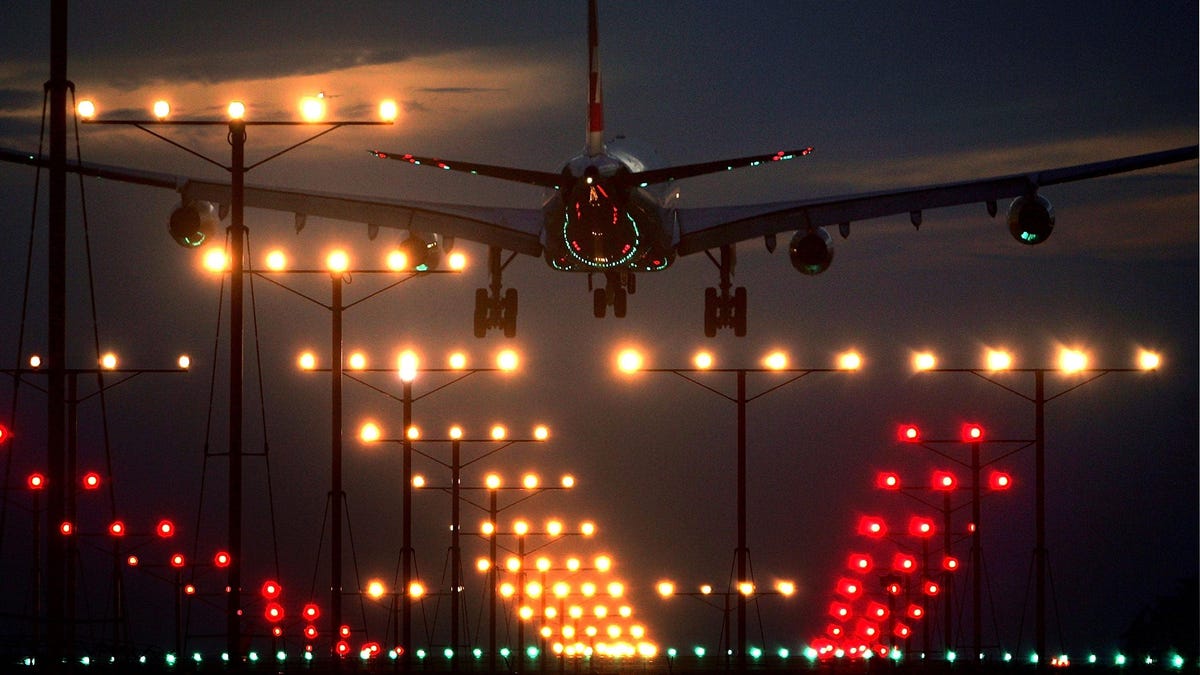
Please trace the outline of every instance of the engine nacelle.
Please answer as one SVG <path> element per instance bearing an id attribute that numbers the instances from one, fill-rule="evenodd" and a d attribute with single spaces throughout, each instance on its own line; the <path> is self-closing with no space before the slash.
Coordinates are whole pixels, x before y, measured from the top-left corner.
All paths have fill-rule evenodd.
<path id="1" fill-rule="evenodd" d="M 834 243 L 830 234 L 823 227 L 816 227 L 803 231 L 797 231 L 790 241 L 788 250 L 792 265 L 800 272 L 807 275 L 817 275 L 829 268 L 834 256 Z"/>
<path id="2" fill-rule="evenodd" d="M 436 234 L 423 234 L 412 232 L 400 243 L 399 249 L 405 256 L 408 268 L 415 269 L 419 271 L 429 271 L 437 269 L 440 263 L 442 255 L 441 236 Z"/>
<path id="3" fill-rule="evenodd" d="M 1007 217 L 1009 230 L 1012 237 L 1022 244 L 1031 245 L 1040 244 L 1050 236 L 1055 223 L 1055 216 L 1053 208 L 1049 201 L 1040 195 L 1035 194 L 1030 196 L 1022 196 L 1014 199 L 1009 209 Z"/>
<path id="4" fill-rule="evenodd" d="M 211 202 L 201 201 L 191 201 L 181 205 L 172 212 L 169 222 L 169 231 L 172 237 L 179 245 L 189 248 L 199 247 L 214 235 L 220 223 L 216 208 Z"/>

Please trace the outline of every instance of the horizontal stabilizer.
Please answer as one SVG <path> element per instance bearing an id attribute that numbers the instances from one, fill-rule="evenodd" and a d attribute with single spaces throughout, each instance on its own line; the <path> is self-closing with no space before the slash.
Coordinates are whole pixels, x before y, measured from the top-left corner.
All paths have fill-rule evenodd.
<path id="1" fill-rule="evenodd" d="M 813 150 L 812 146 L 804 149 L 780 151 L 773 153 L 687 165 L 648 170 L 631 174 L 630 178 L 635 184 L 648 185 L 726 171 L 741 168 L 788 160 L 811 154 Z"/>
<path id="2" fill-rule="evenodd" d="M 402 161 L 417 165 L 428 166 L 444 170 L 463 172 L 555 189 L 561 185 L 563 178 L 561 174 L 516 168 L 440 159 L 409 154 L 400 154 L 371 150 L 370 153 L 378 158 Z"/>

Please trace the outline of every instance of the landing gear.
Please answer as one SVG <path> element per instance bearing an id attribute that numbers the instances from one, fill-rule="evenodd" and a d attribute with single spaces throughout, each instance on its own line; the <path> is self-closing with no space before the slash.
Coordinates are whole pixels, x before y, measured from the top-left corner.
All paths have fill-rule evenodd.
<path id="1" fill-rule="evenodd" d="M 605 288 L 593 288 L 593 313 L 596 318 L 605 318 L 608 306 L 612 307 L 614 317 L 621 318 L 625 317 L 627 312 L 627 296 L 636 292 L 636 277 L 628 271 L 605 271 L 606 283 Z M 591 285 L 591 279 L 589 275 L 589 288 Z"/>
<path id="2" fill-rule="evenodd" d="M 502 289 L 501 275 L 504 267 L 515 257 L 515 253 L 502 263 L 501 258 L 501 249 L 497 247 L 489 247 L 489 269 L 490 281 L 489 288 L 478 288 L 475 294 L 474 322 L 474 335 L 478 338 L 484 338 L 489 329 L 500 328 L 506 338 L 513 338 L 516 333 L 516 321 L 518 310 L 518 294 L 515 288 Z"/>
<path id="3" fill-rule="evenodd" d="M 735 262 L 734 246 L 722 246 L 719 262 L 709 253 L 710 258 L 717 265 L 720 273 L 720 281 L 719 288 L 709 287 L 705 289 L 704 330 L 706 337 L 715 337 L 719 328 L 732 327 L 736 337 L 745 337 L 747 327 L 747 292 L 745 287 L 735 287 L 730 295 L 732 285 L 731 281 Z"/>

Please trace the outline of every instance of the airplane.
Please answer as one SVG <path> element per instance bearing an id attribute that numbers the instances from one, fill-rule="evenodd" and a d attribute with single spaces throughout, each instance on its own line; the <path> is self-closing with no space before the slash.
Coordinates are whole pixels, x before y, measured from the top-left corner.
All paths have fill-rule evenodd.
<path id="1" fill-rule="evenodd" d="M 480 338 L 497 328 L 507 337 L 516 336 L 517 289 L 504 287 L 502 273 L 518 254 L 540 256 L 555 271 L 586 273 L 595 317 L 624 317 L 639 274 L 665 271 L 681 256 L 705 253 L 718 269 L 719 284 L 704 291 L 704 332 L 708 338 L 729 327 L 739 338 L 747 333 L 747 291 L 732 284 L 738 242 L 760 238 L 773 253 L 780 233 L 793 232 L 787 248 L 790 262 L 801 274 L 814 275 L 827 271 L 834 257 L 834 241 L 827 228 L 837 225 L 841 238 L 849 237 L 851 222 L 907 213 L 914 227 L 920 227 L 924 210 L 980 202 L 994 218 L 1000 199 L 1012 199 L 1007 215 L 1008 232 L 1023 245 L 1039 245 L 1049 237 L 1055 225 L 1055 211 L 1040 188 L 1197 159 L 1197 145 L 1109 160 L 936 185 L 761 204 L 690 208 L 680 205 L 676 180 L 802 158 L 813 152 L 810 147 L 663 168 L 648 166 L 618 139 L 606 141 L 598 43 L 597 2 L 588 0 L 588 92 L 585 149 L 554 172 L 460 161 L 371 149 L 374 157 L 539 186 L 548 190 L 541 208 L 508 208 L 332 194 L 246 185 L 243 206 L 294 213 L 297 233 L 312 216 L 367 224 L 367 236 L 373 240 L 383 226 L 406 232 L 400 246 L 416 269 L 433 269 L 458 238 L 488 246 L 489 286 L 475 290 L 474 335 Z M 98 164 L 72 163 L 68 169 L 82 174 L 176 190 L 182 197 L 170 220 L 170 232 L 181 245 L 197 246 L 213 234 L 230 203 L 230 184 Z M 0 149 L 0 160 L 45 166 L 47 161 L 19 151 Z M 593 287 L 593 275 L 604 275 L 605 286 Z"/>

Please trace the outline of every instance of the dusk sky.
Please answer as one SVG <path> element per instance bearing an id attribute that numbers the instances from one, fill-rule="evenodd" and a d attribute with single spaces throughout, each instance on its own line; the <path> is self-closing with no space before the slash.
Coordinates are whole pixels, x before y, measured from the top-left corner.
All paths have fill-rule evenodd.
<path id="1" fill-rule="evenodd" d="M 637 615 L 660 645 L 717 644 L 722 614 L 690 598 L 658 599 L 655 581 L 725 586 L 733 569 L 735 406 L 670 374 L 617 375 L 613 356 L 624 346 L 643 348 L 652 368 L 688 367 L 696 349 L 711 349 L 721 367 L 757 368 L 768 350 L 783 349 L 797 368 L 829 368 L 844 349 L 864 355 L 861 373 L 814 373 L 749 405 L 749 548 L 758 585 L 792 579 L 796 597 L 763 599 L 751 642 L 798 649 L 827 625 L 826 608 L 850 551 L 889 546 L 865 543 L 853 531 L 861 513 L 882 513 L 900 530 L 921 504 L 873 488 L 876 471 L 893 468 L 918 484 L 947 462 L 894 439 L 898 422 L 919 422 L 934 438 L 952 438 L 965 420 L 981 422 L 992 438 L 1033 438 L 1033 405 L 968 374 L 912 374 L 911 353 L 934 350 L 945 368 L 979 368 L 985 348 L 1009 348 L 1019 368 L 1054 367 L 1061 345 L 1087 350 L 1096 368 L 1130 368 L 1140 347 L 1163 354 L 1159 373 L 1111 373 L 1050 403 L 1047 409 L 1048 542 L 1053 582 L 1050 646 L 1070 652 L 1114 649 L 1134 617 L 1200 569 L 1197 166 L 1194 162 L 1045 189 L 1058 214 L 1054 236 L 1036 248 L 1018 245 L 982 204 L 928 211 L 918 232 L 904 216 L 855 223 L 826 274 L 806 277 L 756 240 L 740 243 L 735 284 L 749 289 L 749 336 L 703 337 L 703 293 L 719 276 L 705 255 L 682 258 L 666 273 L 641 275 L 626 318 L 594 319 L 585 275 L 560 274 L 533 257 L 514 260 L 503 280 L 522 294 L 516 339 L 471 336 L 473 290 L 487 285 L 485 247 L 459 241 L 470 262 L 464 275 L 417 278 L 345 312 L 345 342 L 383 368 L 410 347 L 432 368 L 461 348 L 481 367 L 502 347 L 520 351 L 523 365 L 515 375 L 477 374 L 416 403 L 415 422 L 431 437 L 456 422 L 477 436 L 498 420 L 515 431 L 546 423 L 553 433 L 547 446 L 519 445 L 473 467 L 463 483 L 481 484 L 484 470 L 575 475 L 577 489 L 540 495 L 510 512 L 531 519 L 595 520 L 601 533 L 547 547 L 547 555 L 609 553 Z M 599 14 L 607 134 L 628 136 L 664 163 L 683 164 L 812 145 L 814 154 L 791 162 L 681 182 L 686 205 L 759 203 L 953 181 L 1084 163 L 1197 143 L 1197 3 L 817 3 L 601 2 Z M 536 207 L 539 189 L 372 159 L 368 148 L 554 171 L 583 147 L 587 90 L 586 11 L 584 2 L 152 3 L 70 3 L 69 77 L 102 118 L 147 118 L 153 100 L 168 99 L 179 119 L 219 118 L 229 100 L 245 100 L 250 120 L 297 120 L 300 97 L 325 92 L 333 119 L 368 119 L 383 97 L 401 104 L 395 126 L 340 129 L 249 172 L 247 183 L 391 198 Z M 143 375 L 106 395 L 117 511 L 131 524 L 175 517 L 185 552 L 216 550 L 224 536 L 226 459 L 213 455 L 226 447 L 227 325 L 218 282 L 166 233 L 176 193 L 118 183 L 70 178 L 70 349 L 74 367 L 89 368 L 95 359 L 82 210 L 86 204 L 99 343 L 129 367 L 168 368 L 181 351 L 193 357 L 188 375 Z M 291 603 L 327 595 L 329 541 L 319 542 L 329 481 L 329 375 L 298 371 L 296 355 L 329 347 L 329 312 L 259 279 L 247 320 L 247 453 L 269 448 L 281 577 Z M 362 447 L 351 434 L 367 418 L 399 437 L 400 407 L 370 389 L 346 383 L 346 496 L 357 554 L 345 585 L 394 576 L 400 547 L 399 447 Z M 1017 482 L 1011 492 L 987 498 L 982 519 L 989 619 L 984 642 L 1015 651 L 1032 649 L 1033 455 L 1029 448 L 998 462 Z M 35 182 L 31 167 L 0 164 L 1 364 L 12 369 L 45 347 L 45 180 L 40 184 L 26 324 L 20 325 Z M 0 557 L 1 613 L 28 611 L 29 523 L 23 477 L 44 462 L 45 394 L 10 382 L 0 389 L 0 419 L 17 431 L 5 447 L 9 508 Z M 0 31 L 0 147 L 36 151 L 50 37 L 46 2 L 7 2 Z M 248 209 L 252 265 L 271 247 L 283 247 L 300 267 L 317 267 L 334 244 L 348 248 L 355 266 L 377 268 L 398 235 L 385 231 L 372 243 L 363 225 L 314 218 L 297 235 L 291 215 Z M 221 170 L 133 128 L 84 126 L 78 138 L 83 160 L 218 180 Z M 247 458 L 246 590 L 275 573 L 264 460 Z M 415 498 L 417 572 L 433 587 L 440 583 L 449 539 L 449 497 L 422 493 Z M 132 574 L 134 639 L 161 645 L 171 609 L 169 585 Z M 104 436 L 98 399 L 81 405 L 81 466 L 104 468 Z M 301 140 L 313 130 L 250 127 L 246 160 L 253 163 Z M 230 159 L 223 128 L 166 132 L 224 164 Z M 469 603 L 482 591 L 473 563 L 487 545 L 469 536 L 464 541 Z M 106 562 L 89 551 L 84 566 L 99 605 L 105 603 Z M 327 281 L 293 277 L 280 280 L 328 303 Z M 347 302 L 379 288 L 383 278 L 355 274 Z M 86 494 L 80 508 L 102 528 L 108 501 Z M 996 379 L 1032 396 L 1032 375 L 1013 373 Z M 751 395 L 782 381 L 778 375 L 751 374 Z M 1051 374 L 1047 393 L 1069 390 L 1079 378 Z M 733 396 L 733 377 L 711 373 L 705 381 Z M 446 381 L 432 372 L 416 381 L 418 395 Z M 418 469 L 445 485 L 436 465 L 420 459 Z M 468 508 L 464 528 L 472 531 L 484 514 Z M 377 385 L 399 393 L 396 378 L 378 374 Z M 144 556 L 168 555 L 152 542 Z"/>

